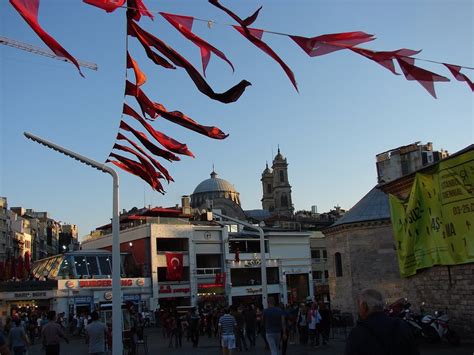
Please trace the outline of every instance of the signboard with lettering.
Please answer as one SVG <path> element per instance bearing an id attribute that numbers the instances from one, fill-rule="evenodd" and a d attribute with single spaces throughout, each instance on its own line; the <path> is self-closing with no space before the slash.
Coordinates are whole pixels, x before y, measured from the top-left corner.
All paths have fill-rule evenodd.
<path id="1" fill-rule="evenodd" d="M 453 265 L 474 262 L 474 152 L 472 150 L 458 156 L 437 164 L 437 170 L 432 174 L 417 174 L 407 201 L 402 201 L 390 194 L 391 219 L 397 249 L 400 272 L 403 277 L 414 275 L 418 269 L 439 265 Z"/>
<path id="2" fill-rule="evenodd" d="M 190 288 L 189 284 L 185 285 L 161 285 L 159 286 L 159 290 L 158 292 L 160 297 L 170 297 L 176 294 L 184 294 L 186 295 L 190 293 Z"/>
<path id="3" fill-rule="evenodd" d="M 112 288 L 112 279 L 80 279 L 76 280 L 58 280 L 58 289 L 84 289 L 107 288 Z M 143 287 L 147 284 L 146 279 L 142 278 L 132 279 L 134 278 L 127 278 L 125 279 L 121 279 L 121 287 Z"/>

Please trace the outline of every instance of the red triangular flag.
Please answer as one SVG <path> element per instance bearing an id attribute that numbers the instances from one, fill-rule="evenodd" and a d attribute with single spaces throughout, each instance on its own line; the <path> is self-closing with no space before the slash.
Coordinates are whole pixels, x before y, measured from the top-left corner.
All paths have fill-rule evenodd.
<path id="1" fill-rule="evenodd" d="M 401 57 L 403 58 L 397 58 L 397 62 L 398 62 L 407 80 L 413 80 L 417 81 L 436 99 L 436 95 L 434 86 L 434 82 L 449 82 L 450 80 L 445 77 L 421 68 L 414 65 L 415 59 L 411 58 Z"/>
<path id="2" fill-rule="evenodd" d="M 12 5 L 41 39 L 57 56 L 63 57 L 67 59 L 73 63 L 77 68 L 81 76 L 84 77 L 81 71 L 79 64 L 75 58 L 71 55 L 51 36 L 40 26 L 38 20 L 38 16 L 39 0 L 9 0 Z"/>
<path id="3" fill-rule="evenodd" d="M 233 64 L 227 59 L 224 53 L 217 49 L 213 46 L 192 32 L 192 27 L 194 18 L 189 16 L 176 15 L 162 12 L 159 13 L 186 38 L 191 41 L 200 48 L 204 75 L 211 56 L 211 52 L 215 54 L 222 59 L 228 63 L 234 72 Z"/>
<path id="4" fill-rule="evenodd" d="M 460 71 L 462 67 L 460 66 L 455 65 L 451 64 L 443 63 L 450 71 L 455 78 L 459 81 L 463 81 L 467 83 L 471 90 L 472 91 L 474 91 L 474 84 L 465 74 L 461 73 L 460 72 Z"/>

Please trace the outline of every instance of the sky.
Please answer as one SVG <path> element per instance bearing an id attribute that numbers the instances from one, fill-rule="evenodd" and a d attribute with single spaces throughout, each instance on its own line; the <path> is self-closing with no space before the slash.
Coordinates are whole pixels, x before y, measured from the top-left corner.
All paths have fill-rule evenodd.
<path id="1" fill-rule="evenodd" d="M 298 94 L 278 64 L 226 24 L 234 24 L 227 15 L 204 0 L 144 0 L 149 9 L 217 21 L 210 30 L 205 22 L 194 22 L 193 31 L 224 52 L 237 69 L 233 72 L 225 62 L 213 55 L 207 70 L 207 80 L 215 91 L 223 92 L 243 79 L 253 83 L 236 103 L 226 104 L 211 100 L 199 92 L 183 70 L 169 70 L 156 66 L 148 60 L 134 38 L 128 41 L 129 50 L 149 79 L 142 88 L 150 98 L 165 105 L 170 110 L 180 110 L 202 124 L 217 126 L 230 135 L 226 140 L 214 140 L 159 119 L 152 124 L 155 128 L 188 145 L 196 158 L 183 157 L 179 162 L 163 163 L 176 181 L 165 186 L 165 196 L 155 192 L 139 178 L 120 170 L 120 209 L 152 205 L 167 207 L 180 204 L 182 195 L 190 195 L 198 184 L 209 177 L 213 167 L 220 177 L 231 182 L 240 194 L 243 209 L 261 209 L 262 189 L 260 179 L 266 163 L 270 164 L 279 147 L 286 159 L 295 210 L 310 209 L 315 204 L 321 213 L 338 206 L 348 210 L 377 183 L 375 154 L 415 142 L 433 142 L 435 150 L 445 149 L 454 154 L 474 142 L 473 96 L 466 84 L 455 80 L 442 65 L 419 61 L 417 65 L 450 78 L 452 82 L 435 84 L 438 99 L 433 99 L 418 83 L 393 74 L 375 63 L 348 51 L 310 58 L 287 37 L 265 34 L 263 38 L 293 70 L 299 87 Z M 80 237 L 109 221 L 112 213 L 112 181 L 110 177 L 25 138 L 22 133 L 27 131 L 100 162 L 107 160 L 117 135 L 124 98 L 126 38 L 124 9 L 109 14 L 78 0 L 40 0 L 39 23 L 77 59 L 98 63 L 98 71 L 83 69 L 86 78 L 81 78 L 73 65 L 0 45 L 0 196 L 7 196 L 9 207 L 20 206 L 38 211 L 48 211 L 55 220 L 78 225 Z M 376 35 L 377 40 L 360 46 L 374 50 L 423 49 L 418 58 L 474 67 L 474 4 L 471 0 L 343 1 L 283 0 L 227 1 L 220 1 L 244 18 L 263 5 L 263 9 L 252 27 L 309 37 L 329 33 L 361 31 Z M 183 37 L 158 14 L 153 22 L 144 17 L 139 24 L 169 44 L 201 69 L 199 49 Z M 46 47 L 7 1 L 0 2 L 0 35 L 41 47 Z M 466 74 L 474 81 L 473 70 L 464 70 Z"/>

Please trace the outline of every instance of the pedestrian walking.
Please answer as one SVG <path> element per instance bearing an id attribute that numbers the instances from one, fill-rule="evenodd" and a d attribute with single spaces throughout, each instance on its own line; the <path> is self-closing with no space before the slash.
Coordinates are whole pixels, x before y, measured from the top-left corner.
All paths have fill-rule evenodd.
<path id="1" fill-rule="evenodd" d="M 331 324 L 331 320 L 332 316 L 331 312 L 327 306 L 326 303 L 322 302 L 320 304 L 319 311 L 321 318 L 321 320 L 319 324 L 319 328 L 318 333 L 320 333 L 322 337 L 323 346 L 324 345 L 328 344 L 329 339 Z"/>
<path id="2" fill-rule="evenodd" d="M 280 338 L 281 337 L 286 340 L 287 334 L 285 315 L 284 311 L 278 307 L 275 306 L 275 302 L 273 297 L 268 297 L 268 308 L 264 310 L 263 315 L 263 321 L 266 333 L 266 338 L 268 342 L 271 353 L 271 355 L 278 355 L 278 346 Z"/>
<path id="3" fill-rule="evenodd" d="M 21 324 L 21 320 L 17 317 L 14 321 L 15 326 L 11 329 L 8 336 L 11 349 L 14 355 L 22 355 L 26 352 L 29 341 L 25 332 L 24 328 Z"/>
<path id="4" fill-rule="evenodd" d="M 189 319 L 189 327 L 190 337 L 193 344 L 193 347 L 198 347 L 200 333 L 199 328 L 199 326 L 201 318 L 196 308 L 193 308 Z"/>
<path id="5" fill-rule="evenodd" d="M 310 340 L 310 345 L 313 346 L 319 346 L 319 342 L 318 325 L 321 321 L 321 317 L 318 310 L 318 306 L 317 303 L 313 303 L 311 306 L 310 310 L 308 312 L 307 319 L 309 336 Z"/>
<path id="6" fill-rule="evenodd" d="M 394 355 L 398 354 L 409 355 L 419 355 L 415 339 L 408 325 L 402 319 L 390 317 L 384 313 L 384 301 L 380 292 L 372 289 L 367 289 L 362 291 L 357 300 L 358 311 L 360 320 L 350 333 L 346 343 L 345 355 Z"/>
<path id="7" fill-rule="evenodd" d="M 99 315 L 97 311 L 93 311 L 91 315 L 91 323 L 87 325 L 86 330 L 86 344 L 88 344 L 88 355 L 105 355 L 106 347 L 106 342 L 108 330 L 107 326 L 102 322 L 99 321 Z"/>
<path id="8" fill-rule="evenodd" d="M 257 324 L 255 307 L 252 303 L 252 305 L 248 305 L 246 310 L 244 312 L 245 329 L 246 335 L 249 341 L 250 346 L 253 347 L 256 345 L 256 328 Z"/>
<path id="9" fill-rule="evenodd" d="M 235 336 L 235 330 L 237 323 L 234 317 L 230 313 L 230 308 L 225 308 L 225 314 L 220 317 L 218 322 L 219 334 L 223 355 L 231 355 L 232 351 L 236 347 Z"/>
<path id="10" fill-rule="evenodd" d="M 308 329 L 307 318 L 308 310 L 304 303 L 301 303 L 298 312 L 297 318 L 297 322 L 299 337 L 299 343 L 302 345 L 306 345 L 308 341 Z"/>
<path id="11" fill-rule="evenodd" d="M 51 310 L 48 314 L 48 323 L 43 326 L 41 334 L 42 342 L 43 346 L 45 350 L 45 355 L 60 355 L 60 339 L 63 338 L 68 344 L 69 342 L 60 326 L 56 321 L 56 312 Z"/>

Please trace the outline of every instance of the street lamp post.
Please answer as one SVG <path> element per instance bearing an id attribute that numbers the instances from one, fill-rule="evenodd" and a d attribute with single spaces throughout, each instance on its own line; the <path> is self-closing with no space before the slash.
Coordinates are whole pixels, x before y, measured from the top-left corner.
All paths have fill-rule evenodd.
<path id="1" fill-rule="evenodd" d="M 264 232 L 261 227 L 252 225 L 248 223 L 232 217 L 224 215 L 220 213 L 212 211 L 212 213 L 217 216 L 234 222 L 238 224 L 242 225 L 250 229 L 256 230 L 259 234 L 260 244 L 261 271 L 262 291 L 262 304 L 264 308 L 268 308 L 268 298 L 267 283 L 266 266 L 265 249 Z"/>
<path id="2" fill-rule="evenodd" d="M 120 250 L 119 227 L 119 178 L 115 170 L 104 164 L 95 161 L 53 143 L 31 134 L 25 131 L 24 134 L 27 138 L 85 164 L 105 173 L 111 174 L 113 180 L 113 184 L 112 239 L 112 336 L 112 341 L 113 355 L 122 355 L 123 351 L 122 332 L 122 317 L 121 306 L 122 302 L 121 291 L 121 265 Z"/>

